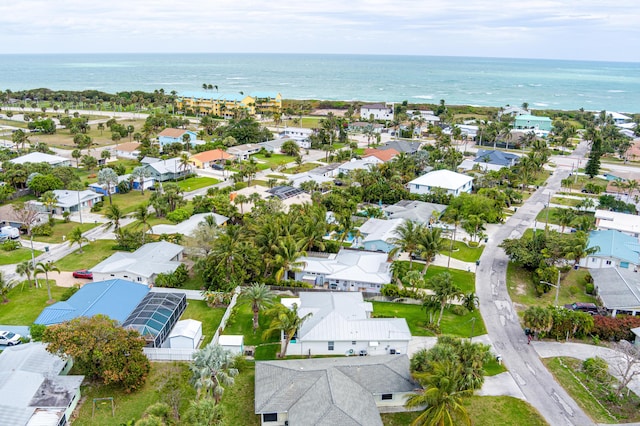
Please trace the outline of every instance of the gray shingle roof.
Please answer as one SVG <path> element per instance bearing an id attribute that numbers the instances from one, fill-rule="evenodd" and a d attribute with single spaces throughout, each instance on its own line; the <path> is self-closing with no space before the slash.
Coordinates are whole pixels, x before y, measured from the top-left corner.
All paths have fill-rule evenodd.
<path id="1" fill-rule="evenodd" d="M 627 269 L 609 268 L 603 268 L 601 269 L 591 269 L 590 273 L 593 278 L 597 291 L 599 297 L 607 309 L 630 310 L 636 310 L 640 309 L 640 274 Z"/>

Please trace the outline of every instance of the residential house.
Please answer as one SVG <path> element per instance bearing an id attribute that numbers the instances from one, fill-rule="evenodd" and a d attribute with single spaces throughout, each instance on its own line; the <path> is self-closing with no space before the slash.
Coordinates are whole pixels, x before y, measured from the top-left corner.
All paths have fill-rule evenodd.
<path id="1" fill-rule="evenodd" d="M 211 169 L 214 165 L 223 166 L 228 161 L 232 161 L 234 158 L 234 156 L 220 149 L 211 150 L 205 151 L 192 155 L 189 160 L 193 166 L 197 169 Z"/>
<path id="2" fill-rule="evenodd" d="M 614 124 L 618 125 L 627 123 L 632 122 L 633 118 L 623 114 L 613 111 L 605 111 L 606 116 L 611 117 L 612 121 L 613 119 Z M 600 113 L 594 113 L 594 115 L 597 119 L 599 117 Z"/>
<path id="3" fill-rule="evenodd" d="M 80 387 L 84 379 L 82 375 L 67 375 L 72 363 L 70 359 L 64 359 L 47 351 L 45 345 L 39 342 L 34 342 L 27 344 L 5 348 L 0 354 L 0 424 L 15 426 L 63 426 L 69 424 L 69 420 L 81 397 Z"/>
<path id="4" fill-rule="evenodd" d="M 234 146 L 227 149 L 227 153 L 233 155 L 236 159 L 243 160 L 248 160 L 251 155 L 256 154 L 264 147 L 258 144 L 243 144 L 241 145 Z"/>
<path id="5" fill-rule="evenodd" d="M 71 166 L 71 161 L 70 159 L 54 155 L 38 152 L 32 152 L 10 160 L 8 161 L 14 164 L 39 163 L 46 163 L 54 167 Z"/>
<path id="6" fill-rule="evenodd" d="M 286 138 L 290 138 L 296 141 L 300 148 L 307 149 L 311 149 L 311 137 L 314 133 L 313 129 L 294 127 L 285 127 L 280 134 L 281 137 Z"/>
<path id="7" fill-rule="evenodd" d="M 446 191 L 447 194 L 457 196 L 464 192 L 471 193 L 472 187 L 473 177 L 447 170 L 437 170 L 425 174 L 413 180 L 408 183 L 410 193 L 415 194 L 429 194 L 436 188 L 440 188 Z"/>
<path id="8" fill-rule="evenodd" d="M 415 154 L 419 150 L 422 145 L 422 142 L 412 142 L 400 140 L 391 140 L 380 146 L 378 149 L 382 150 L 393 149 L 400 153 Z"/>
<path id="9" fill-rule="evenodd" d="M 394 158 L 400 153 L 394 149 L 386 149 L 386 150 L 370 148 L 366 148 L 362 157 L 364 159 L 370 156 L 376 157 L 378 159 L 383 162 L 391 161 Z"/>
<path id="10" fill-rule="evenodd" d="M 637 238 L 616 230 L 603 230 L 601 231 L 593 231 L 589 233 L 588 249 L 595 249 L 595 252 L 580 260 L 580 266 L 591 268 L 612 268 L 616 267 L 620 268 L 637 270 L 640 265 L 640 244 Z"/>
<path id="11" fill-rule="evenodd" d="M 61 215 L 65 212 L 71 213 L 89 209 L 99 202 L 103 201 L 103 195 L 90 190 L 75 191 L 73 190 L 53 190 L 53 194 L 57 197 L 57 202 L 53 209 L 53 213 Z M 45 205 L 38 201 L 34 201 L 34 204 L 38 206 L 42 211 L 46 211 Z"/>
<path id="12" fill-rule="evenodd" d="M 137 142 L 125 142 L 127 143 L 117 144 L 114 150 L 114 155 L 118 158 L 136 159 L 139 157 L 140 153 L 139 149 L 141 144 Z"/>
<path id="13" fill-rule="evenodd" d="M 460 129 L 462 137 L 465 138 L 465 137 L 473 141 L 477 136 L 479 129 L 478 125 L 466 124 L 454 124 L 453 126 Z M 443 129 L 443 133 L 449 135 L 453 135 L 453 127 L 448 127 Z"/>
<path id="14" fill-rule="evenodd" d="M 371 218 L 359 227 L 359 231 L 362 236 L 362 240 L 358 239 L 353 247 L 362 247 L 366 250 L 371 251 L 378 251 L 386 253 L 390 252 L 396 247 L 393 242 L 398 236 L 396 233 L 397 228 L 402 225 L 405 221 L 404 219 L 381 219 Z"/>
<path id="15" fill-rule="evenodd" d="M 615 212 L 606 210 L 596 210 L 595 215 L 596 222 L 595 225 L 598 230 L 617 230 L 636 238 L 640 237 L 640 216 L 624 213 Z"/>
<path id="16" fill-rule="evenodd" d="M 94 281 L 99 281 L 113 279 L 127 280 L 143 284 L 153 284 L 158 274 L 174 272 L 180 265 L 184 249 L 182 246 L 165 241 L 157 241 L 159 242 L 147 243 L 132 253 L 122 252 L 117 252 L 95 266 L 91 269 Z"/>
<path id="17" fill-rule="evenodd" d="M 337 170 L 341 165 L 338 163 L 331 163 L 326 165 L 318 167 L 313 169 L 308 172 L 309 174 L 321 176 L 326 177 L 334 177 L 338 174 Z"/>
<path id="18" fill-rule="evenodd" d="M 422 387 L 411 377 L 409 360 L 406 355 L 387 355 L 389 356 L 367 357 L 327 358 L 256 362 L 255 375 L 255 413 L 261 415 L 261 426 L 312 425 L 346 425 L 383 426 L 379 412 L 394 411 L 403 411 L 407 398 Z"/>
<path id="19" fill-rule="evenodd" d="M 548 117 L 540 116 L 536 116 L 529 114 L 517 115 L 514 122 L 514 129 L 531 129 L 544 131 L 549 132 L 552 128 L 552 120 Z"/>
<path id="20" fill-rule="evenodd" d="M 152 229 L 147 232 L 151 234 L 159 235 L 166 234 L 170 235 L 175 234 L 179 234 L 187 236 L 191 236 L 200 224 L 205 222 L 207 217 L 211 217 L 214 219 L 217 226 L 222 226 L 227 222 L 229 218 L 215 213 L 200 213 L 192 215 L 189 219 L 177 224 L 163 224 L 152 226 Z"/>
<path id="21" fill-rule="evenodd" d="M 429 225 L 439 220 L 440 217 L 447 207 L 446 205 L 431 203 L 415 200 L 401 200 L 395 204 L 381 208 L 386 217 L 390 219 L 404 219 L 425 225 Z"/>
<path id="22" fill-rule="evenodd" d="M 336 254 L 329 254 L 323 253 L 302 257 L 296 260 L 304 265 L 299 272 L 295 272 L 295 280 L 311 283 L 318 287 L 342 291 L 354 291 L 379 293 L 383 285 L 391 282 L 390 262 L 386 253 L 362 251 L 358 250 L 342 249 Z"/>
<path id="23" fill-rule="evenodd" d="M 100 184 L 97 182 L 89 184 L 89 188 L 95 192 L 103 195 L 108 196 L 108 192 L 112 194 L 121 192 L 117 186 L 123 182 L 129 182 L 131 186 L 130 188 L 134 190 L 140 190 L 141 186 L 139 180 L 132 178 L 131 174 L 127 174 L 118 176 L 118 185 L 112 186 L 111 185 L 110 191 L 107 190 L 107 184 Z M 146 190 L 154 185 L 155 181 L 152 177 L 145 177 L 142 188 Z"/>
<path id="24" fill-rule="evenodd" d="M 163 182 L 171 180 L 177 180 L 180 178 L 184 178 L 192 173 L 192 164 L 183 164 L 182 158 L 156 159 L 149 157 L 145 157 L 142 162 L 145 166 L 149 173 L 151 178 L 159 182 Z"/>
<path id="25" fill-rule="evenodd" d="M 184 135 L 188 135 L 190 144 L 196 141 L 197 137 L 196 133 L 190 130 L 173 128 L 166 128 L 158 134 L 158 141 L 161 147 L 163 147 L 168 144 L 177 143 L 184 144 Z"/>
<path id="26" fill-rule="evenodd" d="M 518 116 L 523 115 L 531 115 L 531 111 L 528 109 L 523 108 L 518 106 L 512 106 L 506 105 L 508 106 L 502 107 L 498 113 L 498 117 L 502 117 L 500 116 L 504 115 Z"/>
<path id="27" fill-rule="evenodd" d="M 590 272 L 598 299 L 614 318 L 617 314 L 624 314 L 637 315 L 640 311 L 640 274 L 629 269 L 609 268 L 599 268 L 597 269 L 591 269 Z"/>
<path id="28" fill-rule="evenodd" d="M 357 159 L 352 159 L 349 161 L 340 165 L 337 170 L 339 176 L 341 174 L 346 174 L 354 170 L 365 170 L 369 171 L 375 168 L 378 164 L 382 164 L 384 162 L 378 158 L 374 156 L 369 156 L 359 160 Z"/>
<path id="29" fill-rule="evenodd" d="M 384 125 L 379 123 L 374 123 L 363 121 L 359 121 L 355 122 L 350 122 L 349 124 L 348 131 L 354 133 L 363 133 L 369 130 L 377 134 L 381 134 L 384 128 Z"/>
<path id="30" fill-rule="evenodd" d="M 252 193 L 257 193 L 263 200 L 267 200 L 271 198 L 277 198 L 281 200 L 285 212 L 288 212 L 290 205 L 299 204 L 311 203 L 311 196 L 298 188 L 293 188 L 289 186 L 282 186 L 271 188 L 260 186 L 252 186 L 234 192 L 230 194 L 231 200 L 233 201 L 237 195 L 241 194 L 249 197 Z M 254 205 L 250 202 L 247 202 L 240 204 L 240 210 L 245 212 L 253 209 Z"/>
<path id="31" fill-rule="evenodd" d="M 15 206 L 11 204 L 0 206 L 0 225 L 5 226 L 10 226 L 21 229 L 26 229 L 26 225 L 23 221 L 22 217 L 16 213 Z M 36 211 L 33 226 L 39 225 L 48 222 L 48 214 L 44 212 L 41 204 L 34 201 L 25 203 L 25 207 Z"/>
<path id="32" fill-rule="evenodd" d="M 298 314 L 301 318 L 308 314 L 312 314 L 301 326 L 287 348 L 287 356 L 330 355 L 343 356 L 406 354 L 412 337 L 405 318 L 371 318 L 374 306 L 369 302 L 365 302 L 361 293 L 331 292 L 300 292 L 298 298 L 282 298 L 281 303 L 289 308 L 295 303 L 298 308 Z"/>
<path id="33" fill-rule="evenodd" d="M 360 117 L 364 120 L 394 120 L 394 103 L 376 103 L 374 104 L 370 104 L 362 105 L 360 112 Z"/>
<path id="34" fill-rule="evenodd" d="M 268 152 L 273 153 L 280 154 L 282 151 L 282 146 L 286 141 L 292 141 L 297 144 L 300 148 L 300 145 L 297 140 L 286 137 L 276 139 L 258 143 L 262 147 Z"/>
<path id="35" fill-rule="evenodd" d="M 477 168 L 479 168 L 484 171 L 496 171 L 506 167 L 511 167 L 517 164 L 521 156 L 514 154 L 497 150 L 489 150 L 479 149 L 476 154 L 476 156 L 473 160 L 469 159 L 465 159 L 458 167 L 459 169 L 466 170 L 471 170 Z"/>
<path id="36" fill-rule="evenodd" d="M 324 183 L 331 183 L 335 180 L 330 177 L 326 177 L 320 174 L 314 174 L 310 172 L 304 172 L 288 176 L 290 185 L 296 188 L 300 188 L 300 185 L 304 182 L 311 181 L 316 182 L 320 186 Z"/>

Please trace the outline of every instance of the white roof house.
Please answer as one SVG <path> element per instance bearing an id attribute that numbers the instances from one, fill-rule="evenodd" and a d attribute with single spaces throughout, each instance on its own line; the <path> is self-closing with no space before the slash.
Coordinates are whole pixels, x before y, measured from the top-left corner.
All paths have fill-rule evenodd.
<path id="1" fill-rule="evenodd" d="M 332 182 L 335 180 L 330 177 L 326 177 L 322 175 L 309 173 L 310 172 L 304 172 L 292 175 L 289 178 L 290 186 L 298 189 L 303 182 L 312 181 L 316 182 L 319 185 L 326 182 Z"/>
<path id="2" fill-rule="evenodd" d="M 390 264 L 387 253 L 342 249 L 336 254 L 322 254 L 322 256 L 305 256 L 296 260 L 305 264 L 301 271 L 295 273 L 295 280 L 311 282 L 318 286 L 333 290 L 350 291 L 380 292 L 382 286 L 391 282 Z"/>
<path id="3" fill-rule="evenodd" d="M 620 124 L 628 122 L 632 120 L 632 117 L 613 111 L 605 111 L 606 115 L 611 117 L 615 124 Z M 597 117 L 599 116 L 599 113 L 597 113 L 593 114 Z"/>
<path id="4" fill-rule="evenodd" d="M 202 323 L 199 321 L 191 319 L 187 319 L 183 320 L 177 321 L 174 327 L 168 337 L 169 347 L 172 348 L 176 348 L 197 349 L 202 339 Z"/>
<path id="5" fill-rule="evenodd" d="M 175 225 L 163 224 L 153 226 L 151 230 L 147 231 L 147 233 L 156 235 L 167 234 L 181 234 L 187 236 L 191 235 L 198 226 L 199 224 L 204 222 L 206 217 L 210 216 L 214 218 L 217 226 L 220 226 L 227 222 L 228 217 L 214 213 L 200 213 L 192 216 L 188 219 Z"/>
<path id="6" fill-rule="evenodd" d="M 392 120 L 394 117 L 394 103 L 377 103 L 375 104 L 370 104 L 362 105 L 360 111 L 360 115 L 363 120 L 367 120 L 372 116 L 374 120 Z"/>
<path id="7" fill-rule="evenodd" d="M 366 170 L 370 170 L 378 164 L 382 164 L 384 162 L 378 158 L 374 156 L 369 156 L 359 160 L 355 159 L 340 165 L 337 170 L 339 175 L 341 173 L 345 174 L 353 170 L 362 169 Z"/>
<path id="8" fill-rule="evenodd" d="M 69 159 L 55 155 L 48 154 L 39 152 L 34 152 L 9 160 L 12 164 L 38 163 L 47 163 L 53 166 L 68 166 L 72 163 Z"/>
<path id="9" fill-rule="evenodd" d="M 361 350 L 370 355 L 387 355 L 391 353 L 406 353 L 411 334 L 405 318 L 370 318 L 373 308 L 372 303 L 364 301 L 361 293 L 331 292 L 299 292 L 299 298 L 288 299 L 284 298 L 280 302 L 287 305 L 297 304 L 299 316 L 311 315 L 300 328 L 295 339 L 288 347 L 287 355 L 307 355 L 310 350 L 312 355 L 359 355 Z M 332 348 L 327 342 L 333 342 Z"/>
<path id="10" fill-rule="evenodd" d="M 447 207 L 446 205 L 430 203 L 416 200 L 402 200 L 394 204 L 383 208 L 382 210 L 388 218 L 393 219 L 401 218 L 406 220 L 410 220 L 418 223 L 427 224 L 437 220 Z"/>
<path id="11" fill-rule="evenodd" d="M 384 219 L 370 218 L 359 228 L 360 232 L 364 237 L 362 241 L 358 242 L 357 246 L 363 246 L 365 250 L 376 251 L 381 251 L 387 253 L 389 253 L 395 246 L 392 241 L 399 236 L 396 233 L 397 228 L 403 224 L 405 220 L 401 218 L 395 219 Z"/>
<path id="12" fill-rule="evenodd" d="M 60 214 L 64 212 L 76 212 L 80 209 L 85 210 L 83 209 L 91 208 L 94 204 L 103 200 L 103 195 L 90 190 L 75 191 L 73 190 L 54 190 L 53 192 L 57 199 L 56 205 L 54 209 L 55 213 Z M 34 203 L 44 209 L 44 205 L 40 202 L 35 201 Z"/>
<path id="13" fill-rule="evenodd" d="M 624 213 L 614 212 L 606 210 L 596 210 L 595 214 L 596 222 L 596 228 L 600 230 L 617 230 L 634 237 L 640 237 L 640 216 Z"/>
<path id="14" fill-rule="evenodd" d="M 99 281 L 108 280 L 116 278 L 137 282 L 144 284 L 153 284 L 157 275 L 161 273 L 170 273 L 175 271 L 181 263 L 180 262 L 184 248 L 182 246 L 165 241 L 150 243 L 144 245 L 132 253 L 117 252 L 95 266 L 91 269 L 94 281 Z"/>
<path id="15" fill-rule="evenodd" d="M 472 187 L 473 177 L 447 170 L 437 170 L 425 174 L 413 180 L 408 183 L 410 192 L 416 194 L 427 194 L 436 188 L 442 188 L 449 194 L 456 196 L 464 192 L 471 193 Z"/>

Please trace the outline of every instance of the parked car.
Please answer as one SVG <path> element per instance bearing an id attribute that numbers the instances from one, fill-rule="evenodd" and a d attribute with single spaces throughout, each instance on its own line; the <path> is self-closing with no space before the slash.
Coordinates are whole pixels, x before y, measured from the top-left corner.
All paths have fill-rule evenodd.
<path id="1" fill-rule="evenodd" d="M 597 305 L 593 303 L 581 302 L 573 302 L 575 303 L 563 305 L 565 308 L 571 310 L 584 312 L 588 313 L 592 315 L 599 315 L 599 310 Z"/>
<path id="2" fill-rule="evenodd" d="M 13 346 L 21 343 L 21 336 L 18 334 L 14 333 L 10 331 L 0 331 L 0 345 L 11 346 Z"/>
<path id="3" fill-rule="evenodd" d="M 5 234 L 10 238 L 13 239 L 18 239 L 20 236 L 20 230 L 17 228 L 10 226 L 5 226 L 1 228 L 0 229 L 0 233 Z"/>
<path id="4" fill-rule="evenodd" d="M 73 272 L 73 274 L 72 274 L 74 278 L 89 279 L 93 279 L 93 275 L 91 271 L 84 269 L 82 270 L 78 270 Z"/>

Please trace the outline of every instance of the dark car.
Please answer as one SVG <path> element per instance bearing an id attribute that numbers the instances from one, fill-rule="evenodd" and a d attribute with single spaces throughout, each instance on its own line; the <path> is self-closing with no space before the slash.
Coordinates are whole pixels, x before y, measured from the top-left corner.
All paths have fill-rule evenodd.
<path id="1" fill-rule="evenodd" d="M 595 303 L 579 302 L 573 302 L 575 303 L 563 305 L 565 308 L 571 310 L 585 312 L 594 315 L 598 315 L 599 313 L 598 307 Z"/>
<path id="2" fill-rule="evenodd" d="M 82 270 L 74 271 L 72 275 L 73 275 L 74 278 L 89 279 L 93 279 L 93 275 L 91 271 L 84 269 Z"/>

